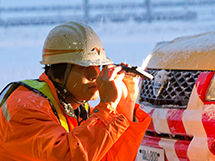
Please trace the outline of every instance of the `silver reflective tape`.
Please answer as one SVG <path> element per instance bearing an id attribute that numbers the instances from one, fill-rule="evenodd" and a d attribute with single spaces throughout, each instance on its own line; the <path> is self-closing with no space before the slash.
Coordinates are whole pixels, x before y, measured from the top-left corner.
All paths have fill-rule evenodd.
<path id="1" fill-rule="evenodd" d="M 5 102 L 2 107 L 2 110 L 5 117 L 8 122 L 9 122 L 10 118 L 11 118 L 7 107 L 7 103 Z"/>
<path id="2" fill-rule="evenodd" d="M 0 103 L 1 103 L 5 95 L 8 91 L 12 85 L 12 84 L 7 86 L 1 91 L 0 96 Z"/>

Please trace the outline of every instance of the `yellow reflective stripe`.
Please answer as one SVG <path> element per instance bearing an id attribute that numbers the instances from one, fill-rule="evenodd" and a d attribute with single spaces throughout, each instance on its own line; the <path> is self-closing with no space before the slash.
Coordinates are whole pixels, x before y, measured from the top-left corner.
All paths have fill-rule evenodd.
<path id="1" fill-rule="evenodd" d="M 88 103 L 85 103 L 85 108 L 87 111 L 88 113 L 89 107 Z"/>
<path id="2" fill-rule="evenodd" d="M 69 132 L 69 128 L 66 117 L 65 117 L 61 108 L 56 100 L 53 95 L 47 83 L 45 82 L 40 82 L 33 80 L 26 80 L 22 81 L 22 82 L 30 86 L 31 87 L 36 89 L 43 93 L 44 95 L 48 97 L 53 104 L 58 114 L 59 118 L 59 120 L 61 124 L 66 130 L 68 132 Z"/>
<path id="3" fill-rule="evenodd" d="M 90 107 L 88 103 L 86 102 L 84 105 L 85 108 L 87 112 L 87 118 L 89 118 L 90 114 Z"/>
<path id="4" fill-rule="evenodd" d="M 69 131 L 69 129 L 67 121 L 63 113 L 61 108 L 58 106 L 56 107 L 55 105 L 56 110 L 58 114 L 61 125 L 65 128 L 68 133 Z"/>

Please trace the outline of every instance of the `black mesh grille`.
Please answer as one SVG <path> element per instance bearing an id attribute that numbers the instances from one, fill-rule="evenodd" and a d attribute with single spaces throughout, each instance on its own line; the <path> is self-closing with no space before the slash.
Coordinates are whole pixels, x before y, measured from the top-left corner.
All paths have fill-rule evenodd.
<path id="1" fill-rule="evenodd" d="M 190 96 L 194 85 L 201 71 L 176 71 L 166 70 L 167 74 L 167 80 L 162 89 L 159 95 L 156 96 L 153 91 L 153 87 L 155 83 L 155 80 L 148 80 L 144 79 L 142 83 L 140 98 L 140 103 L 144 104 L 151 105 L 162 108 L 162 107 L 169 108 L 186 108 Z M 161 70 L 147 70 L 147 72 L 155 76 Z"/>

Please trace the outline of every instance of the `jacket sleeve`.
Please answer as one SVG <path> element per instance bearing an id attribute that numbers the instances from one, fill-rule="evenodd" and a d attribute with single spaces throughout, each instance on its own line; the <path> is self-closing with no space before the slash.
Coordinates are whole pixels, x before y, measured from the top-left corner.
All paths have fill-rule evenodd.
<path id="1" fill-rule="evenodd" d="M 128 119 L 129 125 L 129 126 L 124 133 L 120 136 L 119 140 L 115 143 L 103 159 L 104 160 L 109 160 L 120 161 L 118 160 L 127 161 L 134 161 L 136 157 L 137 152 L 142 140 L 146 130 L 151 120 L 151 117 L 145 112 L 141 110 L 139 104 L 136 104 L 134 114 L 138 121 L 139 122 L 133 122 Z"/>
<path id="2" fill-rule="evenodd" d="M 96 161 L 101 160 L 110 149 L 130 126 L 128 120 L 122 115 L 117 114 L 109 105 L 110 104 L 100 103 L 94 110 L 94 112 L 88 120 L 80 126 L 76 127 L 69 133 L 61 126 L 51 110 L 46 99 L 38 96 L 20 97 L 18 93 L 15 98 L 8 99 L 7 104 L 11 117 L 9 121 L 4 142 L 4 155 L 13 160 L 24 160 L 57 161 L 65 160 L 66 161 L 76 160 L 85 161 Z"/>

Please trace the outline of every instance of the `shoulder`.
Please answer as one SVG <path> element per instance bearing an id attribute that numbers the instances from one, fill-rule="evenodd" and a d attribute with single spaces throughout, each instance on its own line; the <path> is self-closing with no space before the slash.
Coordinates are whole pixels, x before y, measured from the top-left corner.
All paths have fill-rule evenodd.
<path id="1" fill-rule="evenodd" d="M 10 114 L 14 115 L 13 114 L 20 110 L 27 109 L 39 111 L 49 112 L 47 111 L 51 110 L 51 107 L 48 100 L 45 98 L 27 88 L 21 85 L 21 86 L 16 89 L 8 98 L 7 101 L 7 105 L 9 109 L 10 113 Z"/>
<path id="2" fill-rule="evenodd" d="M 135 108 L 134 113 L 135 117 L 138 119 L 138 122 L 147 122 L 147 124 L 150 123 L 151 119 L 150 115 L 141 109 L 139 104 L 135 104 Z"/>

